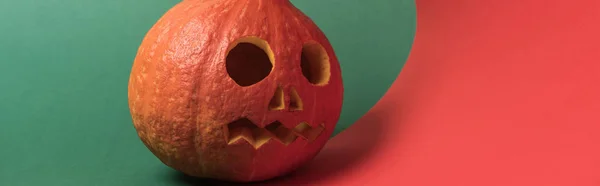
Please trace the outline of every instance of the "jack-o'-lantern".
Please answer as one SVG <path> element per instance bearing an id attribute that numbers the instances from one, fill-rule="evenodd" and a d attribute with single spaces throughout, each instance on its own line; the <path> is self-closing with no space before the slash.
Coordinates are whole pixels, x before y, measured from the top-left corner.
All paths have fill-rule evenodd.
<path id="1" fill-rule="evenodd" d="M 341 112 L 343 89 L 340 66 L 328 39 L 315 23 L 287 0 L 187 0 L 181 2 L 165 13 L 149 31 L 139 47 L 129 79 L 128 96 L 130 111 L 138 135 L 147 148 L 165 164 L 186 174 L 193 176 L 240 182 L 258 181 L 273 178 L 290 172 L 311 159 L 321 150 L 332 134 Z"/>

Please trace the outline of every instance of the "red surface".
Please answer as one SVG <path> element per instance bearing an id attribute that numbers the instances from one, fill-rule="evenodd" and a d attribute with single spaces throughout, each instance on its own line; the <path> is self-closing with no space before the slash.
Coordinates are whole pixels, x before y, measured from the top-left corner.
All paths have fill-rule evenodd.
<path id="1" fill-rule="evenodd" d="M 319 185 L 482 186 L 555 186 L 600 186 L 600 1 L 550 1 L 517 0 L 503 1 L 462 0 L 417 0 L 418 28 L 413 50 L 409 60 L 396 82 L 378 104 L 354 126 L 334 138 L 313 162 L 293 175 L 273 182 L 278 184 L 311 183 Z"/>

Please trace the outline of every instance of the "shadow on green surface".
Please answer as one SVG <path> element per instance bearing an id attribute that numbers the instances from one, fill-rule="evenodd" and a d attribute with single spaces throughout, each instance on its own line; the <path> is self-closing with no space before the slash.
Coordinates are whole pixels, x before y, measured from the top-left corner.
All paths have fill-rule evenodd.
<path id="1" fill-rule="evenodd" d="M 169 170 L 168 174 L 170 174 L 172 181 L 178 185 L 200 186 L 226 186 L 233 185 L 231 186 L 240 185 L 250 185 L 252 184 L 235 183 L 227 182 L 211 179 L 198 178 L 190 176 L 174 170 Z"/>

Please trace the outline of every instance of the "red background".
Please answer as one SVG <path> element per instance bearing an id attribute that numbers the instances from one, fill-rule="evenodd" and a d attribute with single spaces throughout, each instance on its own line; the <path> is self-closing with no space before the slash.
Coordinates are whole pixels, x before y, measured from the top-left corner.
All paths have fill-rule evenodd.
<path id="1" fill-rule="evenodd" d="M 416 38 L 410 58 L 395 83 L 375 107 L 356 124 L 333 139 L 313 162 L 293 175 L 272 182 L 277 184 L 308 183 L 323 185 L 356 185 L 447 186 L 451 185 L 470 186 L 520 185 L 529 186 L 600 186 L 600 45 L 600 1 L 510 0 L 496 1 L 474 0 L 417 0 L 418 23 Z"/>

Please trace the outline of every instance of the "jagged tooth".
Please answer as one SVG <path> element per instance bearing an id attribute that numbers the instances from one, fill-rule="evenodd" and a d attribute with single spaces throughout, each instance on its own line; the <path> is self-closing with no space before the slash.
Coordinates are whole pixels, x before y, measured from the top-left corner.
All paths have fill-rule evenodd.
<path id="1" fill-rule="evenodd" d="M 313 141 L 318 137 L 320 136 L 324 129 L 325 128 L 320 125 L 307 131 L 306 132 L 305 134 L 307 138 L 309 141 Z"/>
<path id="2" fill-rule="evenodd" d="M 234 138 L 230 140 L 229 139 L 228 145 L 236 144 L 241 143 L 239 142 L 245 143 L 249 145 L 252 145 L 253 147 L 253 144 L 245 138 L 241 137 L 237 137 L 235 138 Z"/>
<path id="3" fill-rule="evenodd" d="M 252 131 L 253 136 L 255 140 L 253 144 L 254 144 L 255 148 L 257 148 L 261 146 L 266 143 L 273 138 L 272 134 L 267 130 L 262 128 L 257 128 Z"/>
<path id="4" fill-rule="evenodd" d="M 296 133 L 295 135 L 292 130 L 289 129 L 282 125 L 283 126 L 278 127 L 275 131 L 276 136 L 279 141 L 284 144 L 287 145 L 291 144 L 291 143 L 297 139 Z"/>
<path id="5" fill-rule="evenodd" d="M 295 140 L 297 139 L 297 137 L 293 132 L 293 131 L 288 129 L 283 126 L 278 130 L 278 131 L 280 135 L 281 136 L 277 136 L 281 138 L 284 143 L 285 144 L 287 145 L 291 143 Z"/>
<path id="6" fill-rule="evenodd" d="M 271 141 L 272 138 L 266 139 L 261 141 L 253 142 L 250 141 L 245 138 L 239 137 L 236 138 L 229 141 L 228 145 L 239 143 L 241 142 L 251 146 L 256 149 L 257 149 L 266 144 L 270 141 Z"/>
<path id="7" fill-rule="evenodd" d="M 321 134 L 324 129 L 325 128 L 321 125 L 318 126 L 313 128 L 307 123 L 305 122 L 301 122 L 301 123 L 297 125 L 294 129 L 295 134 L 296 133 L 301 137 L 305 139 L 310 142 L 314 140 Z"/>
<path id="8" fill-rule="evenodd" d="M 245 128 L 238 127 L 234 128 L 230 128 L 229 131 L 230 141 L 229 139 L 229 144 L 231 144 L 237 141 L 238 140 L 243 139 L 247 141 L 251 144 L 254 144 L 255 141 L 253 137 L 252 130 L 248 128 Z"/>
<path id="9" fill-rule="evenodd" d="M 288 129 L 278 121 L 273 122 L 263 128 L 259 128 L 253 123 L 245 118 L 233 122 L 228 125 L 228 144 L 234 144 L 242 140 L 257 149 L 266 144 L 273 139 L 286 146 L 292 143 L 298 139 L 298 137 L 302 138 L 309 142 L 314 140 L 323 132 L 324 128 L 323 124 L 316 127 L 311 127 L 308 123 L 304 122 L 300 123 L 293 129 Z"/>
<path id="10" fill-rule="evenodd" d="M 288 145 L 296 139 L 296 137 L 294 133 L 279 122 L 277 121 L 266 126 L 265 129 L 271 134 L 272 134 L 275 139 L 281 143 L 285 145 Z"/>

